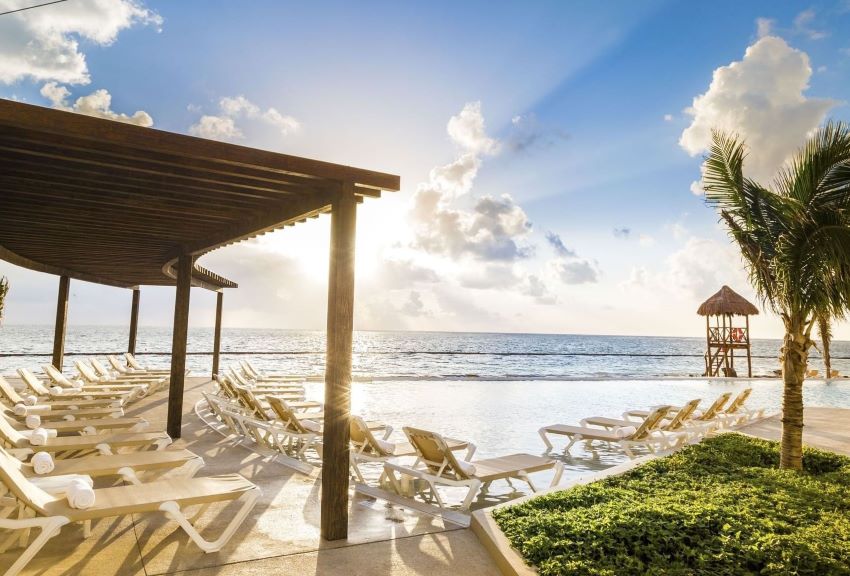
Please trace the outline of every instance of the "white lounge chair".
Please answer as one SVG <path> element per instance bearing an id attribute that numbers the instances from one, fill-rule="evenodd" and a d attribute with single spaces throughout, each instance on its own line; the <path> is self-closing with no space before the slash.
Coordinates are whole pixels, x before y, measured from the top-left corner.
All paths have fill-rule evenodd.
<path id="1" fill-rule="evenodd" d="M 19 518 L 0 518 L 0 528 L 10 530 L 40 529 L 40 533 L 6 570 L 5 576 L 16 576 L 51 538 L 59 534 L 61 528 L 69 523 L 147 513 L 160 513 L 175 521 L 204 552 L 218 551 L 228 542 L 254 506 L 259 495 L 259 488 L 241 476 L 235 475 L 160 481 L 139 485 L 94 489 L 94 504 L 90 507 L 82 509 L 72 507 L 65 498 L 48 494 L 26 478 L 8 454 L 0 451 L 0 479 L 26 513 Z M 193 524 L 194 518 L 186 515 L 186 508 L 200 505 L 202 513 L 210 504 L 234 502 L 240 501 L 241 505 L 216 541 L 203 538 Z"/>
<path id="2" fill-rule="evenodd" d="M 547 435 L 555 435 L 566 436 L 569 441 L 564 450 L 564 454 L 568 453 L 574 444 L 580 441 L 584 441 L 590 446 L 592 442 L 599 441 L 619 445 L 629 458 L 636 458 L 632 448 L 642 446 L 653 452 L 665 445 L 665 440 L 658 430 L 671 406 L 661 406 L 649 413 L 645 420 L 637 425 L 609 430 L 587 426 L 554 425 L 542 427 L 539 431 L 540 436 L 547 448 L 547 452 L 555 448 Z"/>

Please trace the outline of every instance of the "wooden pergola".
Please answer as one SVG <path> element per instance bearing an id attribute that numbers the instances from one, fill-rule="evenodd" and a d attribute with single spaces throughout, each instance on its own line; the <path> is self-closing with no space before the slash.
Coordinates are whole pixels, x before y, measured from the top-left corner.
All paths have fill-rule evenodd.
<path id="1" fill-rule="evenodd" d="M 379 198 L 382 191 L 399 191 L 399 176 L 197 138 L 0 99 L 0 257 L 16 265 L 60 276 L 53 360 L 61 370 L 70 282 L 71 278 L 133 290 L 128 350 L 134 352 L 141 285 L 176 285 L 167 432 L 175 439 L 181 436 L 190 288 L 196 286 L 218 292 L 213 369 L 218 370 L 223 290 L 238 284 L 199 266 L 196 259 L 212 250 L 326 213 L 331 213 L 321 517 L 322 537 L 332 540 L 347 537 L 349 453 L 349 426 L 353 320 L 356 207 L 365 198 Z"/>

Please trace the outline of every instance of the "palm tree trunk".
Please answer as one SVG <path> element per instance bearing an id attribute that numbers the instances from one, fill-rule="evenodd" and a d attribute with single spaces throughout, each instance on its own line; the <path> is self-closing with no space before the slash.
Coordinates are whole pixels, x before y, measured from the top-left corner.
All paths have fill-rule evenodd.
<path id="1" fill-rule="evenodd" d="M 818 315 L 818 329 L 822 344 L 822 353 L 825 370 L 825 377 L 830 379 L 831 371 L 831 354 L 830 350 L 832 334 L 830 322 L 828 317 L 824 315 Z"/>
<path id="2" fill-rule="evenodd" d="M 808 361 L 808 351 L 812 343 L 809 337 L 802 317 L 786 319 L 786 332 L 781 352 L 782 370 L 784 385 L 780 468 L 802 470 L 803 398 L 803 384 Z"/>

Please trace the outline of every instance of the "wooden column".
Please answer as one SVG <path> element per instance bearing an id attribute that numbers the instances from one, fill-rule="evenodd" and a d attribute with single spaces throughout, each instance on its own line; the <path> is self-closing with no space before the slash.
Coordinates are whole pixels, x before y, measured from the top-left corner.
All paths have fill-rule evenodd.
<path id="1" fill-rule="evenodd" d="M 57 302 L 52 363 L 60 372 L 63 368 L 64 349 L 66 332 L 70 279 L 68 276 L 60 276 Z"/>
<path id="2" fill-rule="evenodd" d="M 347 539 L 348 527 L 349 446 L 350 391 L 351 383 L 355 262 L 356 204 L 352 184 L 344 184 L 339 200 L 333 201 L 331 219 L 331 238 L 328 294 L 326 363 L 321 508 L 321 536 L 327 540 Z"/>
<path id="3" fill-rule="evenodd" d="M 175 302 L 169 395 L 167 423 L 167 432 L 173 439 L 181 438 L 181 432 L 186 356 L 191 282 L 194 257 L 184 254 L 179 257 L 176 268 L 177 272 L 177 281 Z"/>
<path id="4" fill-rule="evenodd" d="M 221 335 L 222 311 L 223 307 L 223 290 L 217 291 L 216 314 L 214 336 L 212 371 L 212 375 L 213 377 L 218 374 L 219 370 Z"/>
<path id="5" fill-rule="evenodd" d="M 138 319 L 140 296 L 140 288 L 135 288 L 132 292 L 132 298 L 130 322 L 128 346 L 127 351 L 132 354 L 136 354 L 136 343 L 138 323 Z"/>

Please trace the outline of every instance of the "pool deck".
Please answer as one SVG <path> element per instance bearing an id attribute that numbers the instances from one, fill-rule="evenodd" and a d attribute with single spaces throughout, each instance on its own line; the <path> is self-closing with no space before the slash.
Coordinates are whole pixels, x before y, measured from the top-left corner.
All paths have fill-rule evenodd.
<path id="1" fill-rule="evenodd" d="M 810 407 L 805 409 L 804 416 L 804 434 L 803 441 L 806 445 L 850 456 L 850 409 Z M 781 416 L 778 414 L 739 428 L 739 432 L 766 439 L 779 441 L 781 437 Z"/>
<path id="2" fill-rule="evenodd" d="M 315 472 L 305 476 L 228 440 L 204 425 L 194 412 L 194 405 L 209 386 L 208 378 L 189 378 L 186 383 L 183 436 L 174 446 L 189 449 L 205 458 L 206 464 L 198 476 L 238 472 L 259 485 L 264 492 L 255 509 L 222 552 L 203 554 L 174 523 L 152 515 L 96 522 L 91 537 L 83 540 L 80 526 L 69 526 L 48 544 L 22 573 L 28 576 L 69 576 L 180 575 L 193 576 L 270 574 L 349 575 L 500 575 L 499 567 L 471 530 L 459 528 L 428 515 L 392 506 L 357 495 L 352 500 L 350 511 L 350 536 L 347 541 L 327 542 L 319 537 L 319 503 L 320 481 Z M 809 407 L 806 411 L 805 444 L 850 455 L 850 410 Z M 164 430 L 167 399 L 162 391 L 127 408 L 127 416 L 143 416 L 151 422 L 150 430 Z M 781 430 L 779 416 L 773 416 L 739 429 L 746 434 L 778 440 Z M 226 521 L 230 508 L 214 510 L 210 521 L 203 524 L 214 532 Z M 9 565 L 19 550 L 0 554 L 0 570 Z"/>
<path id="3" fill-rule="evenodd" d="M 319 537 L 319 504 L 320 480 L 315 472 L 307 477 L 235 444 L 205 426 L 194 413 L 194 406 L 210 383 L 208 378 L 188 378 L 185 391 L 183 437 L 174 447 L 189 449 L 204 457 L 206 463 L 197 476 L 238 472 L 262 488 L 262 498 L 230 542 L 221 552 L 205 554 L 174 524 L 155 514 L 95 522 L 90 538 L 83 540 L 80 526 L 68 526 L 35 557 L 21 574 L 29 576 L 69 576 L 182 575 L 191 576 L 271 574 L 350 575 L 411 575 L 446 576 L 458 574 L 482 576 L 500 573 L 473 533 L 428 515 L 392 507 L 357 495 L 350 506 L 350 535 L 347 541 L 326 542 Z M 150 431 L 165 429 L 167 396 L 162 391 L 127 408 L 127 416 L 142 416 L 151 422 Z M 210 509 L 210 521 L 204 523 L 215 535 L 232 508 Z M 0 554 L 0 574 L 9 566 L 21 549 Z"/>

